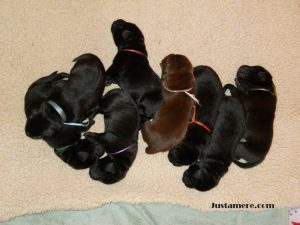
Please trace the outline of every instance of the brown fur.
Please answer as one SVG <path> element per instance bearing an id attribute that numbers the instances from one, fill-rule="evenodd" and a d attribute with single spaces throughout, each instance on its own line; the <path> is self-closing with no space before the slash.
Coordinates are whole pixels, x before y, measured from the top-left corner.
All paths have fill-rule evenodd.
<path id="1" fill-rule="evenodd" d="M 190 114 L 194 102 L 190 97 L 183 92 L 175 93 L 163 89 L 164 102 L 154 115 L 154 120 L 146 122 L 142 130 L 143 139 L 148 145 L 145 151 L 149 154 L 153 154 L 158 152 L 169 151 L 182 141 L 186 133 Z M 193 67 L 190 61 L 184 56 L 180 55 L 171 54 L 164 58 L 161 64 L 162 70 L 162 81 L 168 89 L 175 90 L 181 90 L 193 87 L 193 89 L 188 93 L 194 94 L 195 79 L 193 73 Z"/>

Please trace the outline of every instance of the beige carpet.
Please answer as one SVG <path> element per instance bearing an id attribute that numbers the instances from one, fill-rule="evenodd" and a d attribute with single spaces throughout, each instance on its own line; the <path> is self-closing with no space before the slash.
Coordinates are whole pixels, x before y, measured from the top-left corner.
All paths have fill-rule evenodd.
<path id="1" fill-rule="evenodd" d="M 1 134 L 0 157 L 0 221 L 19 215 L 50 210 L 67 209 L 86 209 L 110 202 L 167 202 L 180 204 L 203 210 L 211 210 L 211 203 L 274 203 L 276 208 L 300 205 L 300 100 L 300 0 L 242 1 L 225 0 L 211 1 L 176 1 L 172 0 L 162 1 L 91 1 L 64 1 L 44 0 L 20 1 L 0 0 L 0 66 L 1 70 L 0 119 Z M 217 71 L 223 83 L 232 82 L 238 67 L 243 64 L 259 64 L 265 66 L 273 75 L 278 94 L 278 106 L 276 114 L 274 140 L 271 150 L 263 164 L 252 169 L 243 170 L 233 165 L 217 187 L 211 191 L 203 193 L 188 189 L 181 182 L 182 173 L 187 168 L 175 168 L 168 162 L 166 154 L 146 155 L 144 151 L 145 145 L 140 141 L 137 158 L 126 179 L 114 185 L 108 186 L 90 179 L 87 170 L 75 171 L 62 162 L 44 142 L 27 138 L 24 133 L 25 116 L 23 110 L 23 99 L 29 85 L 35 80 L 56 70 L 68 72 L 72 65 L 72 59 L 85 52 L 91 52 L 99 56 L 107 69 L 111 63 L 116 51 L 110 31 L 111 22 L 119 18 L 134 22 L 141 28 L 145 36 L 150 62 L 155 71 L 160 74 L 159 64 L 161 59 L 169 53 L 185 54 L 196 65 L 209 65 Z M 103 123 L 100 116 L 93 130 L 103 131 Z"/>

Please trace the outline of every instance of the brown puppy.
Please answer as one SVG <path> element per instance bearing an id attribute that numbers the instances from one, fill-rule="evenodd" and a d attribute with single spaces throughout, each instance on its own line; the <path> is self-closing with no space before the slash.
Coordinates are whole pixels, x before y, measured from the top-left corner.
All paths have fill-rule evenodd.
<path id="1" fill-rule="evenodd" d="M 193 67 L 190 61 L 185 56 L 181 55 L 170 54 L 161 61 L 162 72 L 163 94 L 164 101 L 160 108 L 156 112 L 152 121 L 147 121 L 144 125 L 142 132 L 143 139 L 148 145 L 145 151 L 149 154 L 153 154 L 158 152 L 169 151 L 182 141 L 186 133 L 188 125 L 189 118 L 194 101 L 193 99 L 195 80 L 193 73 Z"/>

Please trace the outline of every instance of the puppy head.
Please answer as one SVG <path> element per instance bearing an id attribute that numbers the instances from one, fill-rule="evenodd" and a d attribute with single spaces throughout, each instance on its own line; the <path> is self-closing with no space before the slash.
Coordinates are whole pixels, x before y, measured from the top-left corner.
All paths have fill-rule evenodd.
<path id="1" fill-rule="evenodd" d="M 61 125 L 60 124 L 57 120 L 57 116 L 55 117 L 51 112 L 50 114 L 51 109 L 48 105 L 47 103 L 42 103 L 40 107 L 32 112 L 32 113 L 28 118 L 25 127 L 25 131 L 27 136 L 34 139 L 37 139 L 51 136 L 55 131 L 59 129 Z"/>
<path id="2" fill-rule="evenodd" d="M 121 19 L 118 19 L 112 23 L 111 30 L 113 37 L 115 43 L 119 50 L 125 48 L 129 47 L 133 47 L 133 45 L 139 44 L 144 45 L 144 37 L 141 31 L 135 24 L 127 22 Z"/>
<path id="3" fill-rule="evenodd" d="M 40 107 L 32 112 L 26 123 L 25 130 L 27 136 L 34 139 L 42 139 L 46 141 L 51 147 L 56 148 L 72 144 L 79 140 L 81 138 L 81 134 L 84 128 L 76 126 L 71 126 L 63 124 L 63 122 L 61 118 L 55 110 L 47 103 L 42 103 Z"/>
<path id="4" fill-rule="evenodd" d="M 245 92 L 247 92 L 251 89 L 256 88 L 262 88 L 267 89 L 274 92 L 273 87 L 272 77 L 271 75 L 266 69 L 260 66 L 253 66 L 243 65 L 238 69 L 237 74 L 235 81 L 237 88 Z"/>
<path id="5" fill-rule="evenodd" d="M 170 54 L 163 59 L 161 63 L 162 73 L 162 81 L 169 89 L 176 90 L 180 90 L 187 89 L 195 86 L 195 79 L 193 73 L 193 67 L 191 63 L 188 59 L 188 58 L 182 55 L 174 54 Z"/>

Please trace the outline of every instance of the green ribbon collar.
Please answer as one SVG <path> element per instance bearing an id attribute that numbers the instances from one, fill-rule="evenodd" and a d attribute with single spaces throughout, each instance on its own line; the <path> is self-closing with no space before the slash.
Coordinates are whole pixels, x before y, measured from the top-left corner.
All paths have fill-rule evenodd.
<path id="1" fill-rule="evenodd" d="M 71 144 L 63 147 L 57 148 L 54 149 L 58 152 L 61 153 L 65 152 L 68 148 L 69 148 L 75 144 Z"/>

